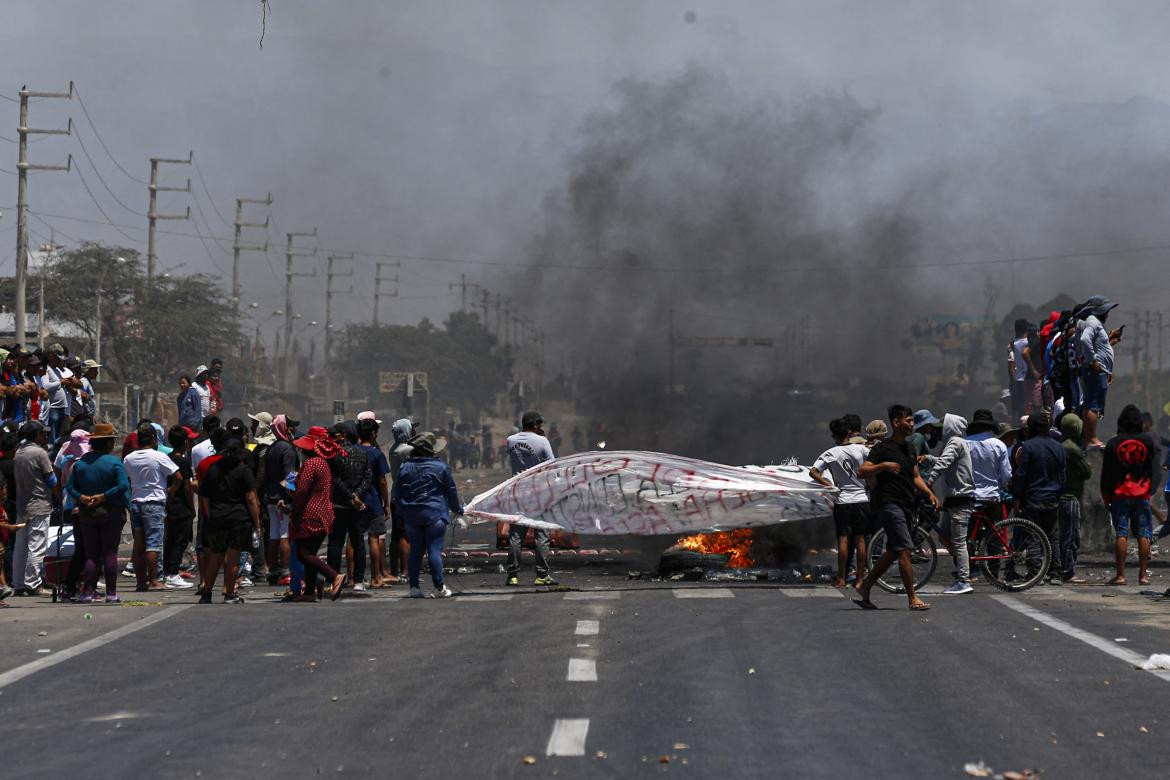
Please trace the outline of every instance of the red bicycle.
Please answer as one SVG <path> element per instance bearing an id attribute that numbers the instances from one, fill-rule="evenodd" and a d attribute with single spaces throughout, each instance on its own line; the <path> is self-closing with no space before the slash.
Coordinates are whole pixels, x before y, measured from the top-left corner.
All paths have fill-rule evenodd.
<path id="1" fill-rule="evenodd" d="M 1027 518 L 1012 516 L 996 521 L 989 517 L 985 506 L 977 505 L 972 513 L 969 536 L 964 542 L 973 550 L 970 559 L 972 567 L 979 565 L 986 580 L 1002 590 L 1016 592 L 1031 588 L 1045 576 L 1052 558 L 1052 548 L 1047 534 L 1035 523 Z M 939 551 L 935 536 L 944 544 L 946 554 L 951 554 L 955 544 L 940 524 L 937 513 L 928 506 L 920 506 L 911 533 L 912 543 L 911 558 L 916 590 L 929 582 L 937 567 Z M 893 567 L 876 583 L 885 590 L 894 593 L 904 593 L 897 567 Z M 885 550 L 885 531 L 880 529 L 869 541 L 869 553 L 871 566 Z"/>

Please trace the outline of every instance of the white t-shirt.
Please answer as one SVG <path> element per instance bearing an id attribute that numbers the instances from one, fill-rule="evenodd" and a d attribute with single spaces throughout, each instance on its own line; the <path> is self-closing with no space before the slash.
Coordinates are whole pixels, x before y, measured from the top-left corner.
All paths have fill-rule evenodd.
<path id="1" fill-rule="evenodd" d="M 154 449 L 137 449 L 127 455 L 123 462 L 131 487 L 131 501 L 136 502 L 165 502 L 167 498 L 166 490 L 168 477 L 179 469 L 169 457 Z"/>
<path id="2" fill-rule="evenodd" d="M 212 455 L 216 454 L 210 439 L 205 439 L 204 441 L 197 444 L 192 448 L 190 455 L 193 470 L 197 469 L 202 460 Z"/>
<path id="3" fill-rule="evenodd" d="M 202 385 L 198 382 L 193 382 L 190 388 L 199 394 L 200 400 L 201 413 L 204 418 L 210 415 L 210 402 L 211 400 L 210 389 L 207 385 Z"/>
<path id="4" fill-rule="evenodd" d="M 869 502 L 865 482 L 856 475 L 868 452 L 863 444 L 845 444 L 832 447 L 817 458 L 812 466 L 823 474 L 827 474 L 840 491 L 836 501 L 841 504 L 851 504 Z"/>
<path id="5" fill-rule="evenodd" d="M 1023 381 L 1028 377 L 1028 364 L 1024 357 L 1023 352 L 1028 347 L 1028 341 L 1027 337 L 1022 337 L 1013 341 L 1012 347 L 1015 365 L 1014 368 L 1014 380 L 1018 382 Z"/>

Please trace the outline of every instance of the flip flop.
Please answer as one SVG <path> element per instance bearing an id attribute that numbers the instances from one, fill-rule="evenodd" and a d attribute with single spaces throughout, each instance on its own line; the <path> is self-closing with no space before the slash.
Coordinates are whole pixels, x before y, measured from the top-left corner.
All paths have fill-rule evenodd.
<path id="1" fill-rule="evenodd" d="M 1117 577 L 1114 577 L 1105 584 L 1112 586 L 1123 586 L 1128 584 L 1126 579 Z"/>
<path id="2" fill-rule="evenodd" d="M 339 575 L 335 580 L 332 586 L 330 596 L 332 601 L 336 601 L 340 596 L 344 580 L 343 575 Z"/>
<path id="3" fill-rule="evenodd" d="M 1138 584 L 1146 586 L 1150 585 L 1150 580 L 1147 576 L 1146 578 L 1139 578 Z"/>
<path id="4" fill-rule="evenodd" d="M 878 606 L 868 599 L 859 599 L 852 599 L 852 601 L 864 610 L 877 610 Z"/>
<path id="5" fill-rule="evenodd" d="M 922 602 L 921 603 L 910 605 L 909 608 L 910 611 L 928 611 L 931 607 L 928 603 Z"/>

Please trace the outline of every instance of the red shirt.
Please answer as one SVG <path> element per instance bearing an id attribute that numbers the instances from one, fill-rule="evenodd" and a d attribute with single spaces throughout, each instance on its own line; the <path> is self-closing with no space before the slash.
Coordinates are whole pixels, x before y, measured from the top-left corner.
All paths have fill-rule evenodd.
<path id="1" fill-rule="evenodd" d="M 207 472 L 214 463 L 222 458 L 222 455 L 214 454 L 203 459 L 200 463 L 196 470 L 196 479 L 200 482 L 202 482 Z"/>
<path id="2" fill-rule="evenodd" d="M 330 532 L 334 518 L 332 502 L 332 473 L 326 460 L 317 455 L 310 455 L 298 472 L 291 513 L 289 537 L 294 539 L 325 535 Z"/>

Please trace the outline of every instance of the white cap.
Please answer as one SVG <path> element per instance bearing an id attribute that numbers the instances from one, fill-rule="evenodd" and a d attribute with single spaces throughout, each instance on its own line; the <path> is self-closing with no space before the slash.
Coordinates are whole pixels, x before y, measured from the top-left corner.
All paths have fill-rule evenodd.
<path id="1" fill-rule="evenodd" d="M 376 424 L 381 425 L 383 420 L 377 419 L 374 411 L 367 410 L 360 412 L 357 416 L 357 421 L 369 420 L 373 420 Z"/>

